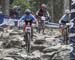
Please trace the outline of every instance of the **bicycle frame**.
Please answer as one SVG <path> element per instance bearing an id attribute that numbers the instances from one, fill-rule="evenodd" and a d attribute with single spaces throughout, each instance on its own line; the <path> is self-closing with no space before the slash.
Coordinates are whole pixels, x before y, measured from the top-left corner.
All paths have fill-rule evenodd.
<path id="1" fill-rule="evenodd" d="M 24 37 L 26 40 L 26 46 L 27 54 L 29 55 L 31 50 L 30 50 L 31 48 L 30 44 L 31 38 L 32 26 L 29 25 L 29 22 L 27 26 L 26 24 L 24 29 L 25 35 L 25 37 Z"/>
<path id="2" fill-rule="evenodd" d="M 47 19 L 43 16 L 37 18 L 40 18 L 38 20 L 39 26 L 38 29 L 40 34 L 41 30 L 43 31 L 42 33 L 44 33 L 44 30 L 45 27 L 44 26 L 45 22 L 43 22 Z"/>

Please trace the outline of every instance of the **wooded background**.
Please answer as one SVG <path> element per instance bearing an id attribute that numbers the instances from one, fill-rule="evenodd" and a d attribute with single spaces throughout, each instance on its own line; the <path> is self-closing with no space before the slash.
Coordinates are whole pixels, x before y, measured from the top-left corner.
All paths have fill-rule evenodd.
<path id="1" fill-rule="evenodd" d="M 25 10 L 25 9 L 29 8 L 30 9 L 35 13 L 39 8 L 42 3 L 43 3 L 47 4 L 48 10 L 52 18 L 53 23 L 54 22 L 58 22 L 58 21 L 61 17 L 63 14 L 65 9 L 69 8 L 69 0 L 0 0 L 0 4 L 2 7 L 3 12 L 4 10 L 4 14 L 9 15 L 9 9 L 13 8 L 13 6 L 20 6 L 23 13 Z"/>

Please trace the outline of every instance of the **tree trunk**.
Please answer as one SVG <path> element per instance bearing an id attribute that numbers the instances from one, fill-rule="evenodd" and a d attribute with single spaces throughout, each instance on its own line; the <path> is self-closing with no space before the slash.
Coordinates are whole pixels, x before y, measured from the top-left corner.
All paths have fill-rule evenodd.
<path id="1" fill-rule="evenodd" d="M 65 10 L 70 8 L 69 1 L 70 0 L 64 0 L 64 12 Z"/>
<path id="2" fill-rule="evenodd" d="M 3 12 L 3 14 L 9 16 L 9 0 L 0 0 L 1 6 L 2 9 L 1 9 Z"/>
<path id="3" fill-rule="evenodd" d="M 54 22 L 54 7 L 53 0 L 51 0 L 51 10 L 52 14 L 51 12 L 52 18 L 52 22 Z"/>
<path id="4" fill-rule="evenodd" d="M 4 12 L 6 16 L 7 14 L 9 17 L 9 0 L 5 0 L 5 7 L 4 5 L 5 9 Z"/>

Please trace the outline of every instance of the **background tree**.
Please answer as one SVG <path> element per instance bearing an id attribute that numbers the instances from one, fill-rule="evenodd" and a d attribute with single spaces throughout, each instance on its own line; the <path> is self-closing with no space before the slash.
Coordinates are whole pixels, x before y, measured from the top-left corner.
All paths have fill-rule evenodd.
<path id="1" fill-rule="evenodd" d="M 30 4 L 25 0 L 14 0 L 12 4 L 11 3 L 11 8 L 14 6 L 20 6 L 22 10 L 22 12 L 26 11 L 24 10 L 28 8 L 31 9 Z"/>

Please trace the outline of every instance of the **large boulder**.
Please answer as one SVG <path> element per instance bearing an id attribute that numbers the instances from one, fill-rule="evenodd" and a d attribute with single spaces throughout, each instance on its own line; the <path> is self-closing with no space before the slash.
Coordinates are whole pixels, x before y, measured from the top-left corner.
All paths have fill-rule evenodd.
<path id="1" fill-rule="evenodd" d="M 55 46 L 52 46 L 48 47 L 43 50 L 43 53 L 49 53 L 54 51 L 58 51 L 61 47 L 61 45 L 59 44 Z"/>
<path id="2" fill-rule="evenodd" d="M 10 35 L 18 35 L 18 32 L 14 32 L 16 31 L 12 32 L 11 31 Z"/>
<path id="3" fill-rule="evenodd" d="M 18 47 L 20 48 L 22 44 L 22 42 L 15 39 L 11 39 L 13 40 L 4 41 L 2 45 L 5 49 L 6 48 Z"/>
<path id="4" fill-rule="evenodd" d="M 37 45 L 39 44 L 33 44 L 31 47 L 32 51 L 36 50 L 40 50 L 41 51 L 47 47 L 47 46 L 43 44 Z"/>
<path id="5" fill-rule="evenodd" d="M 10 34 L 5 32 L 2 34 L 2 38 L 7 39 L 5 38 L 9 38 Z"/>
<path id="6" fill-rule="evenodd" d="M 44 44 L 46 41 L 42 39 L 40 40 L 36 40 L 35 39 L 34 44 L 39 44 L 37 45 L 41 44 Z"/>
<path id="7" fill-rule="evenodd" d="M 6 57 L 2 58 L 2 60 L 16 60 L 14 58 L 10 57 Z"/>
<path id="8" fill-rule="evenodd" d="M 52 45 L 54 42 L 55 38 L 53 37 L 49 38 L 47 38 L 45 39 L 47 43 L 47 44 Z"/>
<path id="9" fill-rule="evenodd" d="M 52 59 L 57 52 L 55 51 L 56 52 L 46 53 L 41 56 L 43 59 L 43 60 L 48 58 L 48 60 L 52 60 Z"/>

